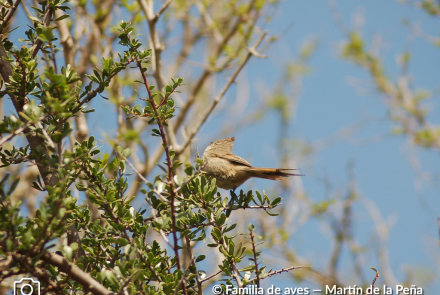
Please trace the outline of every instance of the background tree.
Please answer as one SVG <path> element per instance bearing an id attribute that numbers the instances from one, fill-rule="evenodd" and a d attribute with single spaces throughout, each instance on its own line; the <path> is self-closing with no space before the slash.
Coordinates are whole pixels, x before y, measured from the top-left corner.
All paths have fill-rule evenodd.
<path id="1" fill-rule="evenodd" d="M 405 277 L 396 278 L 388 254 L 388 226 L 374 205 L 360 194 L 354 172 L 356 166 L 346 158 L 348 184 L 336 189 L 330 177 L 319 175 L 307 168 L 318 153 L 342 141 L 351 139 L 367 125 L 364 119 L 316 142 L 291 138 L 291 123 L 295 118 L 304 78 L 310 71 L 310 63 L 318 42 L 312 39 L 299 46 L 297 58 L 282 57 L 283 64 L 277 69 L 279 79 L 272 85 L 270 78 L 248 88 L 244 73 L 249 60 L 263 58 L 284 34 L 279 27 L 272 28 L 271 23 L 287 4 L 270 1 L 117 1 L 50 1 L 5 1 L 1 13 L 2 40 L 0 72 L 5 86 L 2 94 L 12 102 L 13 109 L 4 101 L 5 117 L 1 125 L 2 189 L 1 279 L 4 294 L 8 292 L 17 278 L 32 275 L 42 282 L 43 292 L 61 294 L 68 290 L 74 293 L 119 294 L 162 292 L 167 294 L 212 292 L 211 286 L 220 282 L 237 286 L 283 284 L 270 276 L 285 272 L 297 282 L 294 286 L 369 286 L 375 274 L 367 269 L 377 264 L 383 284 L 415 284 L 416 268 Z M 299 167 L 325 189 L 326 198 L 317 198 L 306 190 L 302 177 L 271 185 L 267 193 L 247 191 L 260 183 L 251 182 L 237 195 L 220 191 L 200 174 L 200 162 L 194 158 L 211 141 L 239 133 L 244 134 L 272 115 L 278 121 L 258 136 L 270 142 L 276 136 L 272 151 L 284 168 Z M 392 133 L 407 135 L 410 145 L 436 150 L 439 132 L 421 104 L 427 92 L 414 91 L 407 68 L 410 54 L 401 55 L 402 74 L 396 79 L 388 77 L 375 42 L 369 51 L 359 25 L 363 17 L 355 17 L 355 25 L 346 25 L 335 3 L 329 2 L 333 21 L 347 39 L 338 50 L 342 57 L 366 69 L 378 91 L 387 98 L 391 120 L 398 124 Z M 299 233 L 318 221 L 328 232 L 329 251 L 324 252 L 316 245 L 307 246 L 320 255 L 306 255 L 295 243 Z M 376 224 L 370 240 L 361 238 L 370 234 L 356 224 L 362 204 Z M 413 3 L 436 17 L 438 6 L 432 0 Z M 235 86 L 238 93 L 234 102 L 225 94 Z M 413 27 L 413 31 L 429 40 L 434 38 Z M 95 137 L 100 137 L 103 147 L 98 147 Z M 10 32 L 18 23 L 27 25 Z M 106 134 L 99 136 L 98 125 Z M 353 263 L 343 262 L 347 255 Z M 294 270 L 306 265 L 313 267 Z"/>

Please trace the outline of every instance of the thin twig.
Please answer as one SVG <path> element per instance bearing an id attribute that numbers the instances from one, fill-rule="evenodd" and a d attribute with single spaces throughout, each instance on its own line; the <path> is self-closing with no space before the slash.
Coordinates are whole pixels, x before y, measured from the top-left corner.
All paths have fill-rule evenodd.
<path id="1" fill-rule="evenodd" d="M 17 135 L 21 134 L 24 130 L 33 124 L 35 122 L 28 121 L 24 126 L 16 130 L 12 133 L 4 137 L 0 140 L 0 147 L 6 142 L 8 141 Z M 38 121 L 44 120 L 47 116 L 43 116 L 38 119 Z"/>
<path id="2" fill-rule="evenodd" d="M 168 1 L 163 4 L 163 5 L 154 16 L 154 18 L 150 20 L 155 23 L 156 23 L 164 11 L 166 10 L 173 0 L 168 0 Z"/>
<path id="3" fill-rule="evenodd" d="M 218 275 L 222 273 L 223 271 L 221 270 L 217 272 L 206 278 L 201 281 L 201 283 L 202 283 L 209 280 Z"/>
<path id="4" fill-rule="evenodd" d="M 56 147 L 54 143 L 42 125 L 41 122 L 37 122 L 37 127 L 40 128 L 44 136 L 47 140 L 49 145 L 54 149 L 56 148 Z M 61 153 L 59 156 L 61 157 Z"/>
<path id="5" fill-rule="evenodd" d="M 8 141 L 17 135 L 21 133 L 32 124 L 29 121 L 26 125 L 16 130 L 12 133 L 4 137 L 0 140 L 0 146 L 1 146 Z"/>
<path id="6" fill-rule="evenodd" d="M 273 209 L 277 207 L 275 206 L 267 205 L 263 205 L 253 206 L 255 205 L 249 206 L 229 206 L 229 203 L 228 206 L 225 206 L 224 209 L 227 210 L 247 209 L 262 209 L 266 210 L 269 209 Z M 278 206 L 283 204 L 284 203 L 280 203 L 276 205 Z M 230 199 L 233 200 L 233 199 L 234 198 Z"/>
<path id="7" fill-rule="evenodd" d="M 124 291 L 123 293 L 124 290 L 128 285 L 133 278 L 140 270 L 137 270 L 133 272 L 134 273 L 130 275 L 126 280 L 124 284 L 121 288 L 121 289 L 118 294 L 119 295 L 123 295 Z"/>
<path id="8" fill-rule="evenodd" d="M 176 195 L 174 191 L 173 179 L 174 177 L 172 169 L 173 165 L 171 161 L 170 151 L 166 136 L 164 129 L 163 123 L 161 119 L 155 102 L 151 92 L 144 72 L 140 61 L 137 61 L 137 64 L 142 76 L 144 84 L 147 90 L 149 96 L 149 100 L 155 114 L 157 123 L 160 131 L 160 135 L 162 139 L 163 147 L 164 148 L 167 161 L 168 171 L 168 175 L 171 199 L 170 201 L 171 205 L 172 234 L 174 242 L 173 248 L 176 258 L 176 267 L 181 271 L 181 266 L 179 256 L 177 235 L 177 231 L 175 205 L 175 199 Z M 186 289 L 185 285 L 182 280 L 182 284 L 181 284 L 183 292 L 186 295 Z"/>
<path id="9" fill-rule="evenodd" d="M 282 270 L 273 271 L 268 273 L 263 277 L 260 278 L 261 280 L 272 276 L 275 275 L 285 272 L 287 272 L 291 270 L 305 268 L 309 268 L 312 266 L 292 266 L 294 267 L 284 268 L 280 269 Z M 255 278 L 248 281 L 247 280 L 248 285 L 250 283 L 252 283 L 257 279 Z"/>
<path id="10" fill-rule="evenodd" d="M 376 275 L 372 283 L 372 287 L 374 287 L 376 281 L 380 275 L 378 271 L 374 268 L 371 267 L 371 269 L 375 271 L 376 273 Z"/>
<path id="11" fill-rule="evenodd" d="M 252 230 L 250 230 L 250 235 L 252 246 L 252 250 L 254 258 L 255 272 L 256 277 L 255 277 L 257 284 L 257 288 L 261 287 L 260 286 L 260 280 L 258 266 L 256 247 L 256 242 L 255 244 L 254 237 L 255 237 Z"/>

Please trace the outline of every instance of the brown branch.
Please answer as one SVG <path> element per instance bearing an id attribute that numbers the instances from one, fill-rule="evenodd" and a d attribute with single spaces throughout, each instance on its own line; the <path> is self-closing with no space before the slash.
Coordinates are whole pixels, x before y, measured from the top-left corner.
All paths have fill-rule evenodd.
<path id="1" fill-rule="evenodd" d="M 158 125 L 160 131 L 160 135 L 162 139 L 163 147 L 164 148 L 167 161 L 169 185 L 170 189 L 169 190 L 171 197 L 170 203 L 171 203 L 172 234 L 174 242 L 173 248 L 176 258 L 176 267 L 182 271 L 179 256 L 178 248 L 177 231 L 175 211 L 175 201 L 176 195 L 174 191 L 174 183 L 173 165 L 171 162 L 170 150 L 164 129 L 163 123 L 161 119 L 153 96 L 151 92 L 147 81 L 146 76 L 142 68 L 141 62 L 138 59 L 137 64 L 142 76 L 144 84 L 148 93 L 150 103 L 152 107 L 156 117 L 156 121 Z M 181 285 L 184 294 L 186 295 L 186 288 L 183 279 Z M 184 271 L 183 273 L 183 277 L 184 279 Z"/>
<path id="2" fill-rule="evenodd" d="M 41 281 L 45 281 L 48 286 L 48 288 L 44 291 L 55 291 L 57 295 L 58 294 L 63 294 L 61 287 L 51 280 L 50 279 L 49 275 L 45 272 L 39 269 L 40 268 L 31 267 L 30 263 L 29 263 L 27 258 L 15 253 L 11 254 L 16 262 L 17 261 L 26 271 L 30 273 L 36 277 Z"/>
<path id="3" fill-rule="evenodd" d="M 174 206 L 175 196 L 173 181 L 172 165 L 168 142 L 164 131 L 164 127 L 161 119 L 155 102 L 149 87 L 145 74 L 142 69 L 141 61 L 138 61 L 138 67 L 142 75 L 143 80 L 149 96 L 149 101 L 154 111 L 160 132 L 161 137 L 166 156 L 168 169 L 168 175 L 170 188 L 171 200 L 170 199 L 171 207 L 171 214 L 173 230 L 173 234 L 174 244 L 173 248 L 176 256 L 176 264 L 178 269 L 181 269 L 179 258 L 176 229 L 175 210 Z"/>
<path id="4" fill-rule="evenodd" d="M 65 273 L 74 280 L 83 286 L 84 290 L 96 295 L 109 295 L 114 293 L 110 291 L 98 282 L 87 273 L 83 271 L 77 266 L 61 256 L 57 254 L 45 251 L 41 258 L 45 262 L 57 267 L 61 271 Z"/>
<path id="5" fill-rule="evenodd" d="M 375 268 L 371 267 L 370 268 L 376 272 L 376 274 L 375 278 L 374 278 L 372 283 L 372 287 L 374 287 L 376 281 L 380 275 L 379 273 Z"/>
<path id="6" fill-rule="evenodd" d="M 155 25 L 160 16 L 171 3 L 171 1 L 167 1 L 161 8 L 156 15 L 154 15 L 152 2 L 147 3 L 145 0 L 137 0 L 148 22 L 150 34 L 150 41 L 152 45 L 153 61 L 154 61 L 153 68 L 153 77 L 155 78 L 159 91 L 163 88 L 165 84 L 161 73 L 162 69 L 161 54 L 164 48 L 160 44 L 159 39 Z M 152 170 L 163 154 L 163 148 L 161 144 L 159 144 L 154 151 L 152 156 L 150 156 L 147 163 L 139 174 L 146 175 Z M 169 140 L 174 147 L 178 146 L 173 128 L 171 122 L 168 122 L 168 126 L 165 127 Z M 140 187 L 140 180 L 139 175 L 130 191 L 134 195 Z M 143 130 L 146 124 L 142 122 L 137 130 Z"/>
<path id="7" fill-rule="evenodd" d="M 140 270 L 137 270 L 135 271 L 127 278 L 125 282 L 122 286 L 120 291 L 119 291 L 118 295 L 122 295 L 125 294 L 124 290 L 128 285 L 133 278 L 137 273 L 139 273 Z"/>
<path id="8" fill-rule="evenodd" d="M 18 7 L 19 3 L 20 5 L 21 0 L 17 0 L 13 6 L 12 7 L 8 14 L 5 18 L 0 26 L 0 34 L 4 34 L 3 30 L 7 27 L 15 12 Z"/>
<path id="9" fill-rule="evenodd" d="M 222 273 L 222 270 L 221 270 L 217 272 L 208 277 L 201 281 L 201 283 L 202 283 L 209 280 L 218 275 Z"/>

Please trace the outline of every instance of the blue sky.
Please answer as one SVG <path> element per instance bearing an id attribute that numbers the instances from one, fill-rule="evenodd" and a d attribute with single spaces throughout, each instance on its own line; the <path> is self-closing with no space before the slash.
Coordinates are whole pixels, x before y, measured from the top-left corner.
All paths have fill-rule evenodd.
<path id="1" fill-rule="evenodd" d="M 328 176 L 334 187 L 343 188 L 347 181 L 347 164 L 353 160 L 357 185 L 361 196 L 374 202 L 383 218 L 393 224 L 389 233 L 389 251 L 391 268 L 398 279 L 403 280 L 406 266 L 414 269 L 424 266 L 438 271 L 430 274 L 438 277 L 439 254 L 436 218 L 440 215 L 439 182 L 420 182 L 409 161 L 410 149 L 404 137 L 391 135 L 391 130 L 394 125 L 388 117 L 388 110 L 383 96 L 375 91 L 368 74 L 361 68 L 341 58 L 338 49 L 345 36 L 337 26 L 327 1 L 305 1 L 287 1 L 281 4 L 274 20 L 268 27 L 269 33 L 281 32 L 293 22 L 293 25 L 277 44 L 266 53 L 269 57 L 264 60 L 252 60 L 246 71 L 250 84 L 265 81 L 269 90 L 280 78 L 280 68 L 289 58 L 294 57 L 305 40 L 315 37 L 320 44 L 310 61 L 311 73 L 304 80 L 296 116 L 289 126 L 289 137 L 313 141 L 325 138 L 361 119 L 366 122 L 365 127 L 350 140 L 337 144 L 318 154 L 312 164 L 302 163 L 298 166 L 306 175 L 303 179 L 306 192 L 313 201 L 324 200 L 327 196 L 319 177 Z M 368 48 L 374 35 L 380 35 L 383 41 L 380 53 L 388 76 L 395 79 L 400 72 L 395 57 L 410 50 L 412 57 L 409 68 L 413 78 L 415 89 L 431 89 L 434 95 L 426 104 L 432 110 L 429 118 L 433 124 L 440 124 L 440 114 L 438 93 L 440 60 L 438 48 L 418 37 L 412 36 L 409 27 L 402 24 L 405 19 L 421 26 L 427 33 L 438 35 L 439 19 L 428 16 L 425 12 L 393 1 L 337 1 L 339 11 L 346 26 L 352 30 L 354 15 L 361 14 L 365 21 L 361 31 Z M 272 148 L 277 139 L 277 132 L 272 131 L 279 127 L 278 115 L 274 112 L 261 122 L 242 131 L 228 135 L 237 137 L 233 152 L 249 160 L 255 166 L 272 166 L 279 161 Z M 318 221 L 310 221 L 293 239 L 299 252 L 315 262 L 317 256 L 325 260 L 329 252 L 328 235 Z M 364 206 L 357 205 L 354 212 L 356 237 L 361 243 L 367 242 L 374 228 L 374 224 Z M 417 149 L 424 171 L 438 174 L 440 165 L 438 152 Z M 224 117 L 220 116 L 208 121 L 198 138 L 200 149 L 209 143 L 211 132 L 224 124 Z M 364 266 L 364 274 L 373 278 L 375 274 L 368 267 L 378 267 L 375 255 L 370 255 Z M 256 87 L 251 87 L 250 94 L 251 100 L 246 111 L 252 111 L 259 103 Z M 253 182 L 244 188 L 261 190 L 272 184 L 265 180 Z M 365 95 L 349 83 L 354 78 L 360 80 L 368 91 Z M 226 98 L 227 102 L 234 102 L 236 93 L 235 89 L 231 89 Z M 440 283 L 424 287 L 426 292 L 440 289 Z M 347 254 L 343 254 L 342 270 L 350 264 Z M 350 273 L 340 278 L 350 284 Z M 322 263 L 313 267 L 326 268 L 326 264 Z"/>
<path id="2" fill-rule="evenodd" d="M 320 44 L 310 61 L 311 72 L 304 80 L 297 111 L 293 121 L 289 124 L 288 137 L 302 139 L 310 142 L 328 137 L 338 131 L 363 119 L 367 122 L 365 127 L 351 139 L 337 144 L 318 154 L 313 162 L 298 163 L 302 172 L 306 174 L 303 180 L 306 193 L 314 201 L 324 200 L 327 196 L 319 178 L 325 176 L 337 187 L 343 187 L 348 183 L 346 165 L 353 160 L 358 189 L 363 198 L 373 201 L 384 218 L 394 220 L 389 236 L 390 265 L 399 280 L 404 278 L 405 266 L 425 266 L 438 272 L 440 259 L 436 218 L 440 216 L 439 182 L 420 182 L 409 161 L 410 149 L 404 137 L 390 135 L 393 124 L 388 118 L 387 108 L 383 96 L 375 92 L 369 76 L 363 69 L 339 57 L 338 49 L 345 36 L 337 26 L 327 1 L 309 0 L 282 2 L 273 20 L 267 28 L 270 34 L 278 34 L 291 25 L 286 34 L 266 52 L 269 58 L 262 60 L 252 59 L 242 74 L 246 74 L 250 87 L 250 102 L 244 112 L 250 112 L 260 106 L 256 84 L 264 81 L 270 90 L 279 78 L 281 66 L 292 57 L 296 56 L 299 48 L 306 39 L 316 38 Z M 440 19 L 429 16 L 424 12 L 408 5 L 403 5 L 391 0 L 337 0 L 339 11 L 346 26 L 352 30 L 354 14 L 362 14 L 365 20 L 361 31 L 368 45 L 376 33 L 383 38 L 381 53 L 388 76 L 394 79 L 399 73 L 396 56 L 408 50 L 412 53 L 410 68 L 416 89 L 432 89 L 435 95 L 426 103 L 432 110 L 429 118 L 433 124 L 440 124 L 439 90 L 439 79 L 438 70 L 440 66 L 439 49 L 418 37 L 411 37 L 410 29 L 402 23 L 405 18 L 419 25 L 428 33 L 438 36 Z M 280 126 L 276 112 L 270 112 L 268 116 L 253 126 L 227 135 L 237 137 L 234 153 L 247 159 L 255 166 L 273 166 L 279 160 L 273 149 L 273 143 L 277 141 L 277 133 L 272 131 Z M 297 248 L 307 257 L 325 257 L 330 249 L 324 228 L 317 221 L 310 221 L 294 238 Z M 90 128 L 96 127 L 110 133 L 115 121 L 103 120 L 108 112 L 115 109 L 105 101 L 97 97 L 90 105 L 98 110 L 90 118 Z M 364 207 L 357 204 L 354 211 L 356 238 L 365 243 L 374 227 Z M 214 139 L 211 135 L 225 124 L 225 116 L 210 118 L 197 137 L 197 144 L 201 152 Z M 417 149 L 424 171 L 439 173 L 440 162 L 438 152 Z M 349 83 L 353 78 L 361 80 L 370 91 L 362 96 L 358 89 Z M 244 185 L 244 189 L 263 189 L 273 183 L 264 180 L 252 182 L 252 187 Z M 236 100 L 237 89 L 234 85 L 224 99 L 228 104 Z M 373 277 L 369 267 L 375 266 L 375 258 L 371 256 L 371 261 L 366 261 L 364 273 Z M 222 87 L 226 76 L 218 78 L 217 88 Z M 440 282 L 434 285 L 425 290 L 440 290 Z M 101 135 L 95 130 L 95 135 L 106 146 Z M 345 255 L 341 266 L 348 265 L 348 259 Z M 316 265 L 322 269 L 327 265 Z M 370 141 L 379 137 L 379 141 Z"/>
<path id="3" fill-rule="evenodd" d="M 381 94 L 375 93 L 371 81 L 364 70 L 339 58 L 338 47 L 344 36 L 336 24 L 327 1 L 287 1 L 282 4 L 277 16 L 269 29 L 278 30 L 293 21 L 293 26 L 279 43 L 269 52 L 267 60 L 254 62 L 248 72 L 253 74 L 272 73 L 263 78 L 270 83 L 276 83 L 276 67 L 283 63 L 283 56 L 293 56 L 303 41 L 311 37 L 317 38 L 320 44 L 310 62 L 312 73 L 305 78 L 296 118 L 290 127 L 289 136 L 302 138 L 312 141 L 326 137 L 362 118 L 369 118 L 369 124 L 354 138 L 361 139 L 371 139 L 382 134 L 380 142 L 361 145 L 352 140 L 338 144 L 319 154 L 311 167 L 307 167 L 304 173 L 312 175 L 304 177 L 305 190 L 312 199 L 317 200 L 325 196 L 324 188 L 314 176 L 327 174 L 336 187 L 347 181 L 346 167 L 349 160 L 354 160 L 356 180 L 362 197 L 370 199 L 375 203 L 384 218 L 394 219 L 394 225 L 390 231 L 389 242 L 390 265 L 399 280 L 403 278 L 404 266 L 428 266 L 432 269 L 438 269 L 439 255 L 436 217 L 440 216 L 439 182 L 422 183 L 422 188 L 416 189 L 416 174 L 409 163 L 409 149 L 405 138 L 389 135 L 393 125 L 387 116 L 387 108 Z M 438 125 L 440 116 L 438 90 L 439 80 L 437 72 L 440 65 L 438 48 L 417 37 L 411 37 L 409 28 L 403 25 L 404 18 L 420 25 L 429 34 L 438 35 L 439 19 L 431 17 L 420 10 L 391 1 L 337 1 L 339 10 L 345 24 L 349 29 L 353 29 L 353 14 L 362 13 L 365 22 L 361 32 L 369 45 L 374 34 L 378 34 L 384 39 L 381 54 L 389 77 L 395 78 L 399 71 L 395 56 L 410 49 L 412 54 L 410 68 L 416 89 L 430 89 L 434 91 L 434 95 L 427 105 L 433 110 L 429 118 Z M 254 127 L 246 134 L 238 134 L 235 151 L 239 155 L 252 155 L 256 166 L 271 165 L 276 159 L 272 153 L 266 158 L 258 157 L 259 150 L 270 150 L 272 133 L 268 129 L 277 127 L 277 118 L 272 117 Z M 311 257 L 319 252 L 322 258 L 329 248 L 317 234 L 316 224 L 299 234 L 303 246 Z M 356 209 L 356 228 L 358 240 L 365 241 L 374 226 L 364 208 L 359 205 Z M 440 162 L 438 152 L 418 150 L 424 171 L 437 173 Z M 360 79 L 372 90 L 366 95 L 359 95 L 359 91 L 347 82 L 352 78 Z M 373 259 L 365 267 L 364 273 L 369 274 L 367 268 L 374 265 Z M 440 290 L 440 284 L 425 290 Z M 263 71 L 257 69 L 264 66 L 271 69 Z M 263 136 L 270 140 L 258 141 Z"/>

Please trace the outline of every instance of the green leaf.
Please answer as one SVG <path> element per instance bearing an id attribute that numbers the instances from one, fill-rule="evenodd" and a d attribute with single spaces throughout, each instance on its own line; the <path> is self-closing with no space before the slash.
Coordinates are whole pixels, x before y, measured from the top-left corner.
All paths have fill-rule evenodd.
<path id="1" fill-rule="evenodd" d="M 131 149 L 129 148 L 127 148 L 123 150 L 122 153 L 127 159 L 131 154 Z"/>
<path id="2" fill-rule="evenodd" d="M 282 199 L 281 197 L 278 197 L 272 201 L 271 206 L 272 207 L 274 207 L 280 203 Z"/>
<path id="3" fill-rule="evenodd" d="M 88 144 L 87 145 L 89 149 L 92 149 L 94 145 L 94 136 L 91 136 L 88 141 Z"/>
<path id="4" fill-rule="evenodd" d="M 117 243 L 121 246 L 126 246 L 128 243 L 129 242 L 125 239 L 121 237 L 120 236 L 117 240 Z"/>
<path id="5" fill-rule="evenodd" d="M 233 224 L 224 230 L 224 233 L 228 232 L 232 230 L 236 227 L 237 224 L 235 223 Z"/>
<path id="6" fill-rule="evenodd" d="M 88 189 L 85 187 L 81 184 L 77 182 L 75 182 L 75 184 L 76 188 L 80 191 L 85 191 Z"/>
<path id="7" fill-rule="evenodd" d="M 278 213 L 272 213 L 267 210 L 265 210 L 266 213 L 271 216 L 277 216 L 280 214 Z"/>
<path id="8" fill-rule="evenodd" d="M 88 110 L 81 110 L 82 113 L 87 114 L 85 113 L 90 113 L 95 112 L 95 109 L 92 109 Z"/>
<path id="9" fill-rule="evenodd" d="M 260 193 L 257 191 L 255 191 L 258 199 L 259 200 L 261 205 L 263 205 L 263 200 Z"/>
<path id="10" fill-rule="evenodd" d="M 69 14 L 65 14 L 55 19 L 55 21 L 59 21 L 63 19 L 69 18 L 71 16 Z"/>
<path id="11" fill-rule="evenodd" d="M 255 269 L 255 265 L 251 265 L 249 266 L 248 266 L 240 270 L 240 271 L 244 272 L 249 271 L 254 271 Z"/>
<path id="12" fill-rule="evenodd" d="M 119 168 L 121 172 L 121 173 L 125 173 L 126 167 L 125 162 L 126 161 L 122 160 L 120 161 L 119 162 Z"/>
<path id="13" fill-rule="evenodd" d="M 187 164 L 185 170 L 184 170 L 187 175 L 192 175 L 193 173 L 193 168 L 192 166 Z"/>

